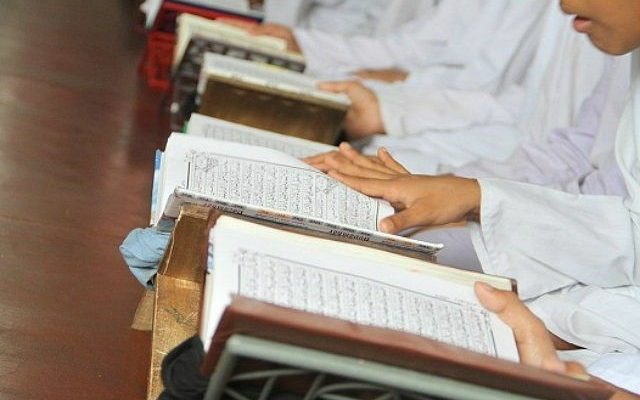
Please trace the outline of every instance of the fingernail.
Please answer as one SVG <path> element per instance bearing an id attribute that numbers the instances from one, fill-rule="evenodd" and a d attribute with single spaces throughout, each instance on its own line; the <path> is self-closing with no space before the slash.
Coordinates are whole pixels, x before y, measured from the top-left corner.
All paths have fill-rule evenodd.
<path id="1" fill-rule="evenodd" d="M 390 221 L 386 219 L 383 219 L 380 223 L 380 230 L 387 233 L 391 232 L 393 229 L 393 223 Z"/>

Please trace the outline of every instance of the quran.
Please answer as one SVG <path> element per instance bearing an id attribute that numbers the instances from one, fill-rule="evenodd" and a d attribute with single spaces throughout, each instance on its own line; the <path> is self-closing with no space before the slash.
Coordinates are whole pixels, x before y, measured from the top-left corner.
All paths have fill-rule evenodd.
<path id="1" fill-rule="evenodd" d="M 198 113 L 258 128 L 329 144 L 335 144 L 344 118 L 351 103 L 347 95 L 328 92 L 318 88 L 320 81 L 304 74 L 274 67 L 270 65 L 232 58 L 206 52 L 198 86 L 200 100 Z"/>
<path id="2" fill-rule="evenodd" d="M 297 158 L 302 158 L 312 156 L 318 154 L 337 150 L 337 147 L 316 142 L 280 134 L 264 130 L 254 128 L 195 113 L 191 117 L 187 126 L 186 134 L 196 136 L 219 140 L 239 143 L 267 148 L 280 151 Z"/>
<path id="3" fill-rule="evenodd" d="M 202 370 L 206 374 L 214 372 L 210 382 L 219 382 L 220 375 L 227 377 L 227 388 L 211 385 L 212 392 L 241 392 L 249 386 L 255 392 L 272 388 L 271 393 L 286 393 L 295 398 L 311 398 L 314 393 L 325 393 L 327 398 L 346 399 L 405 399 L 428 400 L 439 399 L 462 400 L 477 399 L 600 400 L 611 399 L 613 391 L 596 382 L 582 380 L 502 359 L 405 332 L 361 324 L 272 304 L 245 297 L 236 297 L 226 309 L 211 344 Z M 249 374 L 266 377 L 262 380 L 252 381 L 240 379 Z M 288 377 L 280 372 L 294 370 Z"/>
<path id="4" fill-rule="evenodd" d="M 404 332 L 450 344 L 480 353 L 509 360 L 519 360 L 512 330 L 495 315 L 485 310 L 477 300 L 473 288 L 475 281 L 481 281 L 503 290 L 512 290 L 513 282 L 509 279 L 437 265 L 429 262 L 352 243 L 345 243 L 263 225 L 222 215 L 217 220 L 209 235 L 209 274 L 206 279 L 201 324 L 202 339 L 207 348 L 223 312 L 235 295 L 252 298 L 263 302 L 356 323 Z"/>
<path id="5" fill-rule="evenodd" d="M 390 248 L 396 248 L 420 253 L 432 258 L 443 246 L 376 231 L 379 221 L 395 212 L 390 204 L 384 201 L 366 196 L 348 187 L 286 152 L 298 152 L 302 143 L 296 141 L 296 146 L 281 147 L 282 151 L 234 142 L 174 133 L 170 137 L 158 165 L 156 203 L 153 207 L 152 223 L 156 223 L 162 218 L 176 218 L 183 204 L 193 204 L 209 206 L 226 212 L 278 223 L 284 226 L 293 226 L 328 234 L 341 238 L 374 243 Z M 273 140 L 266 144 L 276 147 L 288 143 L 278 140 Z"/>

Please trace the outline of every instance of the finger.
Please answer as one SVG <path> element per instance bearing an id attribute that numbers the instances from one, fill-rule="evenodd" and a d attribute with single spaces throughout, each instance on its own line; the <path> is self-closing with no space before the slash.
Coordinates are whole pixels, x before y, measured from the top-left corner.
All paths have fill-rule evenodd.
<path id="1" fill-rule="evenodd" d="M 589 376 L 585 368 L 582 364 L 573 361 L 565 362 L 565 371 L 567 374 L 579 379 L 585 380 L 589 380 Z"/>
<path id="2" fill-rule="evenodd" d="M 386 175 L 392 175 L 395 171 L 391 169 L 387 168 L 380 162 L 376 162 L 371 158 L 363 155 L 355 149 L 347 142 L 340 143 L 339 149 L 340 153 L 356 165 L 360 166 L 367 169 L 371 169 L 377 171 Z"/>
<path id="3" fill-rule="evenodd" d="M 353 81 L 328 81 L 319 83 L 318 88 L 322 90 L 339 93 L 345 93 L 351 90 L 356 82 Z"/>
<path id="4" fill-rule="evenodd" d="M 477 297 L 483 307 L 489 311 L 499 315 L 506 310 L 508 300 L 505 292 L 499 291 L 486 283 L 482 282 L 475 282 L 474 289 Z"/>
<path id="5" fill-rule="evenodd" d="M 286 35 L 286 31 L 284 31 L 280 28 L 267 25 L 254 25 L 249 27 L 249 33 L 256 36 L 264 35 L 269 36 L 279 37 L 283 37 Z"/>
<path id="6" fill-rule="evenodd" d="M 376 164 L 384 166 L 383 162 L 376 156 L 368 155 L 363 155 L 363 157 L 365 157 L 372 162 Z"/>
<path id="7" fill-rule="evenodd" d="M 311 166 L 325 173 L 326 173 L 331 170 L 332 170 L 332 167 L 323 162 L 317 162 L 319 163 L 308 164 Z"/>
<path id="8" fill-rule="evenodd" d="M 323 162 L 325 158 L 326 158 L 332 154 L 337 153 L 337 151 L 332 151 L 328 152 L 322 153 L 319 154 L 303 158 L 302 157 L 302 161 L 306 162 L 306 163 Z"/>
<path id="9" fill-rule="evenodd" d="M 254 22 L 242 21 L 236 19 L 223 17 L 220 17 L 215 20 L 231 26 L 237 27 L 246 30 L 248 30 L 253 28 L 260 25 Z"/>
<path id="10" fill-rule="evenodd" d="M 372 197 L 385 198 L 385 194 L 390 192 L 391 181 L 378 179 L 354 177 L 346 175 L 334 170 L 330 170 L 328 173 L 331 177 L 359 192 Z"/>
<path id="11" fill-rule="evenodd" d="M 515 293 L 508 291 L 498 290 L 487 284 L 482 282 L 477 282 L 474 286 L 475 292 L 481 304 L 488 310 L 494 313 L 515 331 L 523 334 L 519 336 L 522 339 L 526 339 L 535 331 L 536 334 L 545 328 L 539 319 L 520 301 Z"/>
<path id="12" fill-rule="evenodd" d="M 397 213 L 382 220 L 379 225 L 381 231 L 394 234 L 406 229 L 413 228 L 420 226 L 429 226 L 431 223 L 431 218 L 427 210 L 419 206 L 410 206 Z"/>
<path id="13" fill-rule="evenodd" d="M 318 161 L 311 164 L 317 168 L 321 166 L 323 171 L 334 170 L 345 173 L 346 174 L 353 175 L 343 169 L 347 164 L 351 164 L 351 162 L 335 151 L 334 153 L 328 153 L 322 158 Z"/>
<path id="14" fill-rule="evenodd" d="M 366 178 L 385 179 L 389 179 L 393 177 L 395 173 L 393 171 L 375 165 L 367 160 L 364 162 L 357 163 L 346 157 L 342 152 L 337 152 L 329 153 L 321 160 L 327 165 L 340 173 L 352 176 Z M 357 151 L 353 150 L 357 155 L 357 158 L 363 158 Z M 349 144 L 343 143 L 342 148 L 346 146 L 350 148 Z M 365 164 L 365 166 L 357 165 L 359 164 Z"/>
<path id="15" fill-rule="evenodd" d="M 352 73 L 352 75 L 359 77 L 357 78 L 365 79 L 369 79 L 369 78 L 372 74 L 371 75 L 371 71 L 364 69 L 360 69 L 362 70 L 358 70 Z"/>
<path id="16" fill-rule="evenodd" d="M 519 350 L 530 349 L 521 353 L 522 362 L 559 373 L 565 372 L 565 365 L 557 358 L 555 349 L 548 333 L 544 325 L 518 298 L 514 292 L 498 290 L 483 282 L 477 282 L 474 286 L 475 293 L 483 307 L 494 313 L 513 330 Z"/>
<path id="17" fill-rule="evenodd" d="M 393 158 L 386 148 L 382 147 L 378 149 L 378 155 L 379 159 L 383 162 L 385 166 L 399 173 L 404 174 L 409 174 L 408 170 Z"/>
<path id="18" fill-rule="evenodd" d="M 393 175 L 388 174 L 372 169 L 362 167 L 357 165 L 346 159 L 342 159 L 330 158 L 332 159 L 327 159 L 326 164 L 332 169 L 342 174 L 354 177 L 367 178 L 386 180 L 393 178 Z"/>

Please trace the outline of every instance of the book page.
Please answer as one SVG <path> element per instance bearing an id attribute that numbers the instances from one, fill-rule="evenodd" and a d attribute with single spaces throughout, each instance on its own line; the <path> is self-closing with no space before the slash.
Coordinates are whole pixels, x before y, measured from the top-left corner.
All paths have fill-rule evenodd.
<path id="1" fill-rule="evenodd" d="M 348 187 L 293 157 L 271 149 L 178 134 L 173 134 L 169 140 L 165 154 L 164 170 L 162 188 L 162 211 L 166 206 L 170 195 L 179 187 L 215 200 L 225 201 L 238 205 L 282 212 L 303 218 L 311 218 L 335 224 L 345 225 L 376 231 L 379 220 L 394 213 L 393 208 L 386 202 L 368 197 Z"/>
<path id="2" fill-rule="evenodd" d="M 348 107 L 351 103 L 347 95 L 320 90 L 317 86 L 320 81 L 302 73 L 286 70 L 282 68 L 266 64 L 229 57 L 213 53 L 206 53 L 197 90 L 200 94 L 204 92 L 209 74 L 272 88 L 283 91 L 311 96 Z"/>
<path id="3" fill-rule="evenodd" d="M 510 290 L 510 280 L 445 267 L 360 246 L 310 237 L 274 229 L 227 217 L 220 217 L 210 236 L 213 259 L 212 271 L 215 275 L 214 286 L 202 328 L 203 342 L 208 343 L 223 312 L 233 293 L 274 304 L 337 318 L 357 323 L 392 329 L 422 336 L 482 353 L 517 361 L 518 356 L 511 330 L 494 315 L 484 310 L 478 302 L 473 291 L 473 282 L 480 280 L 506 290 Z"/>
<path id="4" fill-rule="evenodd" d="M 326 152 L 337 150 L 337 147 L 267 131 L 246 126 L 195 113 L 191 117 L 187 126 L 187 134 L 202 137 L 263 147 L 277 150 L 297 158 L 302 158 Z"/>

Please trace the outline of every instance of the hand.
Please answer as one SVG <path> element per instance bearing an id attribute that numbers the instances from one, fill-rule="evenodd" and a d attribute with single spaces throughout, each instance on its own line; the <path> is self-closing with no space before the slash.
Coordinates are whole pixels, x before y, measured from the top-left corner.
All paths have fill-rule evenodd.
<path id="1" fill-rule="evenodd" d="M 640 400 L 639 396 L 614 386 L 597 378 L 590 377 L 582 365 L 575 362 L 563 362 L 557 357 L 556 348 L 552 335 L 547 330 L 543 322 L 538 318 L 520 301 L 515 293 L 496 289 L 485 283 L 476 282 L 474 289 L 481 304 L 488 310 L 494 313 L 513 330 L 520 357 L 522 363 L 531 366 L 584 379 L 590 379 L 615 392 L 610 400 Z"/>
<path id="2" fill-rule="evenodd" d="M 567 365 L 558 359 L 552 339 L 543 322 L 532 313 L 519 299 L 515 293 L 496 289 L 485 283 L 475 282 L 475 292 L 481 304 L 488 310 L 494 313 L 513 330 L 522 363 L 532 366 L 560 373 L 567 373 Z"/>
<path id="3" fill-rule="evenodd" d="M 362 79 L 375 80 L 391 83 L 405 81 L 409 74 L 405 71 L 398 69 L 381 69 L 377 70 L 363 69 L 354 72 L 354 75 Z"/>
<path id="4" fill-rule="evenodd" d="M 458 177 L 450 175 L 434 176 L 403 174 L 386 178 L 364 178 L 352 176 L 331 170 L 329 175 L 361 193 L 389 201 L 396 210 L 396 214 L 380 220 L 380 230 L 389 233 L 396 233 L 405 229 L 419 227 L 438 226 L 470 219 L 478 219 L 480 204 L 480 188 L 476 180 Z"/>
<path id="5" fill-rule="evenodd" d="M 379 106 L 378 99 L 374 92 L 367 88 L 361 83 L 357 81 L 345 81 L 341 82 L 327 82 L 320 84 L 319 88 L 327 91 L 346 94 L 350 99 L 352 103 L 346 115 L 344 126 L 348 139 L 358 139 L 384 132 L 384 127 Z"/>
<path id="6" fill-rule="evenodd" d="M 369 156 L 363 155 L 346 142 L 340 143 L 339 150 L 317 155 L 303 159 L 308 164 L 325 172 L 332 170 L 347 175 L 364 178 L 369 178 L 388 179 L 395 176 L 409 173 L 406 169 L 393 158 L 385 148 L 379 148 L 377 156 Z"/>
<path id="7" fill-rule="evenodd" d="M 289 27 L 283 25 L 270 23 L 263 24 L 259 24 L 227 18 L 221 18 L 220 20 L 225 23 L 245 30 L 250 34 L 257 36 L 269 36 L 283 39 L 287 44 L 287 50 L 294 52 L 301 53 L 301 50 L 293 32 Z"/>

